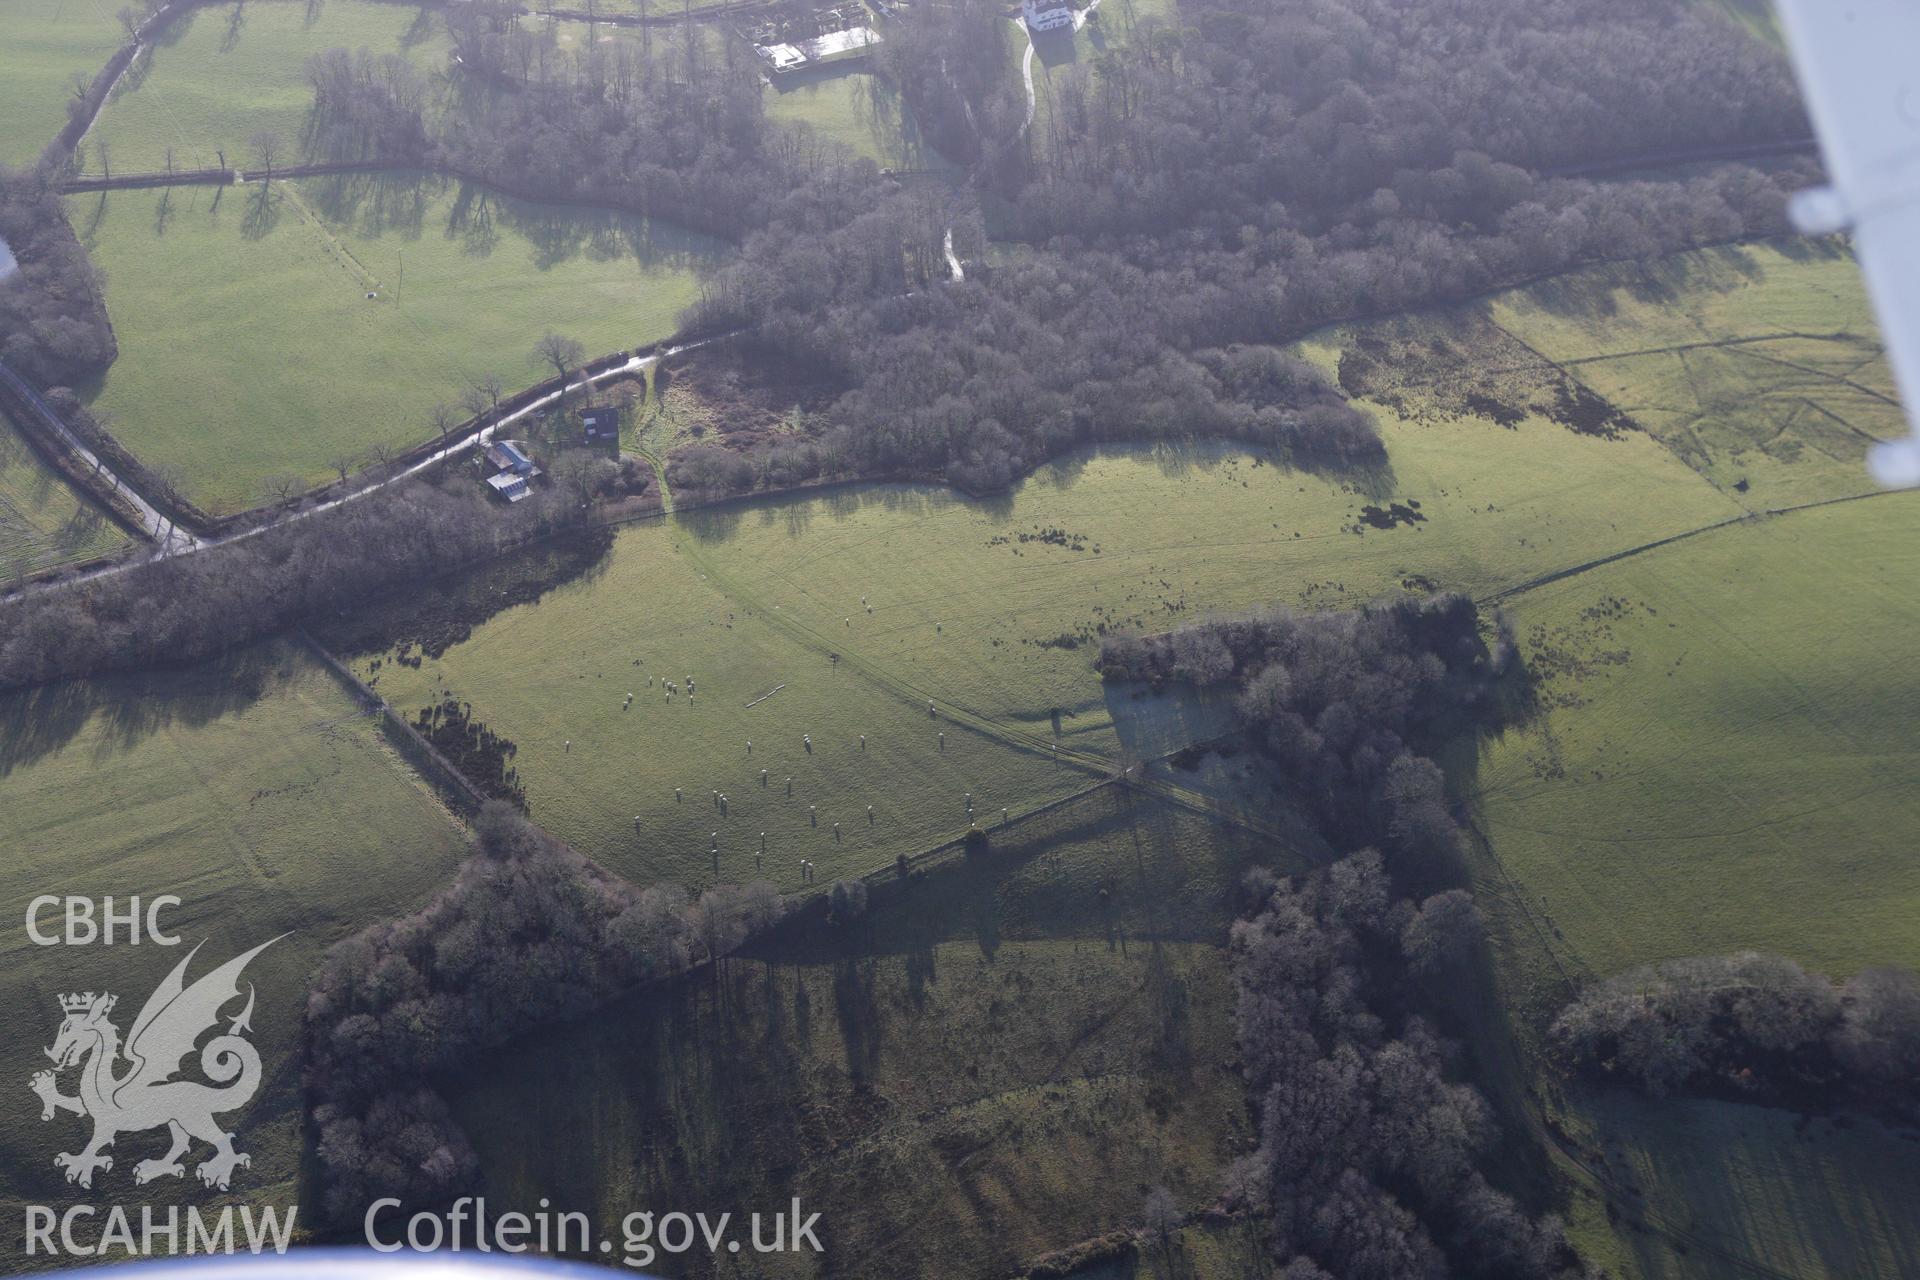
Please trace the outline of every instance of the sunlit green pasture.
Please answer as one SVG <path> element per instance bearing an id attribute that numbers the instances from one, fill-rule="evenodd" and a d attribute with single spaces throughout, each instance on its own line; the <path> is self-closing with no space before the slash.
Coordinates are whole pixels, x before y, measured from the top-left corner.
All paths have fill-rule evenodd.
<path id="1" fill-rule="evenodd" d="M 90 82 L 126 38 L 108 5 L 67 3 L 62 0 L 0 0 L 0 164 L 21 165 L 34 161 L 67 123 L 66 103 L 75 97 L 74 77 L 79 76 Z"/>
<path id="2" fill-rule="evenodd" d="M 1616 265 L 1570 275 L 1495 299 L 1490 313 L 1500 325 L 1631 415 L 1730 497 L 1753 511 L 1866 491 L 1863 457 L 1871 442 L 1906 430 L 1857 264 L 1851 255 L 1831 245 L 1787 243 L 1701 251 L 1655 262 Z"/>
<path id="3" fill-rule="evenodd" d="M 165 1149 L 165 1133 L 123 1133 L 113 1149 L 115 1164 L 86 1192 L 64 1184 L 51 1156 L 81 1148 L 88 1124 L 69 1113 L 44 1122 L 26 1087 L 62 1021 L 56 997 L 70 991 L 110 991 L 120 998 L 115 1020 L 124 1035 L 158 981 L 196 945 L 205 943 L 191 976 L 284 933 L 246 972 L 258 991 L 253 1023 L 267 1081 L 249 1109 L 229 1117 L 253 1163 L 233 1180 L 235 1198 L 283 1207 L 300 1201 L 301 1100 L 295 1055 L 308 978 L 325 947 L 355 929 L 406 912 L 448 881 L 464 845 L 462 828 L 391 750 L 374 724 L 325 669 L 292 643 L 271 643 L 220 663 L 169 673 L 144 673 L 54 686 L 0 699 L 0 843 L 9 853 L 0 903 L 7 921 L 0 1006 L 10 1031 L 0 1061 L 20 1093 L 0 1124 L 0 1199 L 8 1202 L 8 1239 L 20 1244 L 21 1204 L 99 1203 L 134 1197 L 133 1165 Z M 112 897 L 121 912 L 132 897 L 178 896 L 182 903 L 158 918 L 181 945 L 33 945 L 24 928 L 29 901 L 40 895 Z M 181 1198 L 180 1185 L 164 1179 L 138 1191 L 139 1199 L 169 1202 Z M 195 1200 L 207 1200 L 190 1169 L 185 1185 Z M 60 911 L 55 907 L 42 921 L 57 936 Z M 76 1092 L 71 1071 L 60 1082 L 63 1093 Z"/>
<path id="4" fill-rule="evenodd" d="M 403 55 L 427 72 L 441 71 L 449 49 L 444 22 L 435 10 L 367 0 L 324 0 L 310 5 L 287 0 L 192 7 L 166 29 L 157 45 L 142 53 L 113 92 L 81 151 L 88 172 L 165 169 L 169 156 L 178 169 L 215 167 L 223 156 L 228 167 L 251 170 L 263 161 L 251 139 L 263 132 L 274 134 L 279 145 L 276 165 L 304 158 L 313 93 L 304 71 L 307 58 L 331 47 Z"/>
<path id="5" fill-rule="evenodd" d="M 511 390 L 552 375 L 534 356 L 534 345 L 548 329 L 579 339 L 595 355 L 670 335 L 697 288 L 696 273 L 721 252 L 713 239 L 638 217 L 510 199 L 470 185 L 409 174 L 69 196 L 69 214 L 108 280 L 107 298 L 121 353 L 89 399 L 112 415 L 115 434 L 145 462 L 178 471 L 187 494 L 211 510 L 236 510 L 261 502 L 270 477 L 291 471 L 311 485 L 332 478 L 336 458 L 357 469 L 373 446 L 406 446 L 430 437 L 429 409 L 494 374 Z"/>
<path id="6" fill-rule="evenodd" d="M 1494 849 L 1578 962 L 1602 976 L 1665 958 L 1748 949 L 1781 952 L 1838 977 L 1875 964 L 1920 965 L 1920 869 L 1911 857 L 1910 836 L 1920 822 L 1920 757 L 1910 729 L 1920 711 L 1920 683 L 1905 660 L 1906 642 L 1920 618 L 1910 585 L 1920 565 L 1920 502 L 1890 494 L 1729 527 L 1566 579 L 1506 602 L 1541 690 L 1538 717 L 1486 749 L 1477 784 L 1478 808 Z"/>

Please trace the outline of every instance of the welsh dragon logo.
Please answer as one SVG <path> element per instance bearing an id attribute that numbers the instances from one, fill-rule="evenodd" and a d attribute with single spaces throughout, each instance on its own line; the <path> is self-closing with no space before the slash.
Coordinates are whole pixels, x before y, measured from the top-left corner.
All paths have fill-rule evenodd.
<path id="1" fill-rule="evenodd" d="M 144 1004 L 124 1042 L 110 1016 L 118 1001 L 113 993 L 76 993 L 59 997 L 64 1018 L 54 1044 L 44 1051 L 56 1066 L 33 1075 L 29 1086 L 41 1100 L 43 1122 L 62 1110 L 92 1117 L 93 1137 L 83 1150 L 53 1157 L 69 1181 L 90 1188 L 96 1171 L 111 1171 L 114 1160 L 104 1152 L 120 1134 L 166 1126 L 172 1143 L 163 1157 L 138 1161 L 133 1170 L 136 1184 L 186 1173 L 182 1158 L 195 1140 L 212 1145 L 213 1155 L 196 1166 L 196 1174 L 206 1186 L 227 1190 L 235 1168 L 250 1165 L 250 1157 L 233 1149 L 233 1137 L 214 1117 L 244 1106 L 258 1089 L 262 1072 L 258 1050 L 247 1040 L 255 993 L 249 982 L 244 1009 L 198 1050 L 201 1072 L 221 1087 L 174 1078 L 204 1033 L 218 1025 L 222 1008 L 240 996 L 239 978 L 246 965 L 277 938 L 248 951 L 186 986 L 184 976 L 198 945 L 167 976 Z M 79 1066 L 78 1096 L 59 1092 L 57 1073 Z"/>

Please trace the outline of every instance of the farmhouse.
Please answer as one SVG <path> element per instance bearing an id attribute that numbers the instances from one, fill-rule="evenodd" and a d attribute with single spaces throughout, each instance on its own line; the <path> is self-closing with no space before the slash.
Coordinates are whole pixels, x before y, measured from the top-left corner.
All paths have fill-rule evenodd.
<path id="1" fill-rule="evenodd" d="M 1022 15 L 1027 26 L 1034 32 L 1042 32 L 1072 27 L 1074 17 L 1074 10 L 1067 0 L 1022 0 Z"/>
<path id="2" fill-rule="evenodd" d="M 485 480 L 494 493 L 510 502 L 518 502 L 531 494 L 530 482 L 542 474 L 541 470 L 532 460 L 521 443 L 516 441 L 498 441 L 489 444 L 485 451 L 486 460 L 496 471 Z"/>
<path id="3" fill-rule="evenodd" d="M 615 406 L 582 409 L 579 415 L 585 444 L 594 445 L 617 441 L 619 433 L 619 411 Z"/>

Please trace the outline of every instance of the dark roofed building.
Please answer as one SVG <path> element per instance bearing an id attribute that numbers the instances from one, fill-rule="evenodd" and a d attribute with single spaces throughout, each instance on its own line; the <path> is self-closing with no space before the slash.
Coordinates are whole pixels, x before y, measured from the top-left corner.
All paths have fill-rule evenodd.
<path id="1" fill-rule="evenodd" d="M 619 434 L 619 410 L 612 406 L 583 409 L 580 413 L 584 442 L 590 445 L 608 443 L 617 443 Z"/>

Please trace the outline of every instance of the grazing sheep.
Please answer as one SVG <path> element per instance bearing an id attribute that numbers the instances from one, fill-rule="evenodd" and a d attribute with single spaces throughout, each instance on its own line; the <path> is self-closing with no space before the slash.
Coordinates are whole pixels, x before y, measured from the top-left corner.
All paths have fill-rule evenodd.
<path id="1" fill-rule="evenodd" d="M 940 732 L 938 735 L 939 748 L 941 752 L 944 752 L 944 732 Z"/>
<path id="2" fill-rule="evenodd" d="M 683 802 L 682 789 L 675 786 L 674 791 L 676 802 Z"/>
<path id="3" fill-rule="evenodd" d="M 570 753 L 571 747 L 571 740 L 566 740 L 564 744 L 564 751 Z"/>
<path id="4" fill-rule="evenodd" d="M 749 756 L 752 752 L 752 744 L 751 740 L 746 740 L 746 751 Z"/>
<path id="5" fill-rule="evenodd" d="M 862 734 L 859 737 L 860 749 L 864 752 L 866 745 L 866 735 Z"/>

